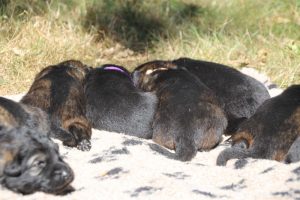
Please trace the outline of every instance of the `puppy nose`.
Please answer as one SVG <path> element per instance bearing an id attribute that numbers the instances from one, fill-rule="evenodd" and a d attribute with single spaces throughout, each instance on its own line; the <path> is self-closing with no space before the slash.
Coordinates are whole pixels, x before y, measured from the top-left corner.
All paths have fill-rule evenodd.
<path id="1" fill-rule="evenodd" d="M 58 176 L 64 179 L 66 179 L 69 175 L 69 173 L 65 170 L 56 170 L 54 173 L 55 176 Z"/>
<path id="2" fill-rule="evenodd" d="M 61 179 L 66 180 L 70 178 L 71 178 L 72 174 L 72 172 L 71 174 L 68 170 L 64 169 L 58 169 L 60 170 L 55 170 L 54 172 L 54 176 L 59 177 Z"/>

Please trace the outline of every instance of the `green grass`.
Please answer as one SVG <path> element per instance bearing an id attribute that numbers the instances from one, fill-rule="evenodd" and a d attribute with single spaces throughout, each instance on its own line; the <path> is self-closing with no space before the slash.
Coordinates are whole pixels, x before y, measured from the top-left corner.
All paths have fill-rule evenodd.
<path id="1" fill-rule="evenodd" d="M 136 0 L 43 0 L 0 0 L 0 95 L 25 92 L 31 84 L 35 74 L 44 67 L 68 59 L 78 59 L 90 65 L 96 66 L 107 63 L 114 63 L 132 69 L 137 65 L 152 59 L 172 59 L 184 56 L 223 63 L 238 68 L 245 66 L 250 66 L 270 76 L 273 81 L 283 88 L 300 82 L 300 0 L 267 0 L 263 1 L 255 0 L 181 0 L 152 0 L 148 1 Z"/>

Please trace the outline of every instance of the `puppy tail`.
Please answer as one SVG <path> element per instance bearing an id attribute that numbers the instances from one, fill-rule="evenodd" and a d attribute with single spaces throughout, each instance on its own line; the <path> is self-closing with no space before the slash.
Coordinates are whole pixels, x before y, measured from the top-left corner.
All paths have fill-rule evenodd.
<path id="1" fill-rule="evenodd" d="M 183 161 L 190 161 L 197 153 L 197 148 L 194 140 L 193 137 L 180 136 L 175 139 L 175 155 L 176 159 Z"/>
<path id="2" fill-rule="evenodd" d="M 224 166 L 226 165 L 228 160 L 233 159 L 240 159 L 244 158 L 251 157 L 254 155 L 252 150 L 239 148 L 237 147 L 231 147 L 222 151 L 219 155 L 217 159 L 216 164 L 219 166 Z"/>

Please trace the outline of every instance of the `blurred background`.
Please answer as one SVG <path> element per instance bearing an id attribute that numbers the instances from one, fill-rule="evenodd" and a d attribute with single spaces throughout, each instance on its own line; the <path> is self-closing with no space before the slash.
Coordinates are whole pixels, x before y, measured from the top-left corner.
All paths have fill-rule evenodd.
<path id="1" fill-rule="evenodd" d="M 237 68 L 246 67 L 252 67 L 263 73 L 267 74 L 279 87 L 284 88 L 292 84 L 300 83 L 300 0 L 160 0 L 60 0 L 0 0 L 0 95 L 13 94 L 27 91 L 36 73 L 48 65 L 54 64 L 69 59 L 77 59 L 89 65 L 96 66 L 108 63 L 122 65 L 130 70 L 144 62 L 156 59 L 172 59 L 180 57 L 188 57 L 222 63 Z"/>

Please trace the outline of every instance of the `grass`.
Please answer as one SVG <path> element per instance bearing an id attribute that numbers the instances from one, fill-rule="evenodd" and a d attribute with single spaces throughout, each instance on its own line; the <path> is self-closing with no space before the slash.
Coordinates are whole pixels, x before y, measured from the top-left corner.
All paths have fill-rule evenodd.
<path id="1" fill-rule="evenodd" d="M 47 65 L 54 64 L 69 59 L 78 59 L 89 65 L 95 66 L 107 63 L 113 63 L 125 66 L 131 70 L 139 64 L 152 59 L 173 59 L 183 56 L 223 63 L 238 68 L 245 66 L 250 66 L 268 75 L 273 81 L 283 88 L 300 82 L 300 0 L 225 0 L 221 1 L 215 0 L 210 1 L 204 0 L 152 0 L 148 1 L 134 0 L 60 0 L 0 0 L 0 95 L 25 92 L 31 84 L 35 74 Z"/>

